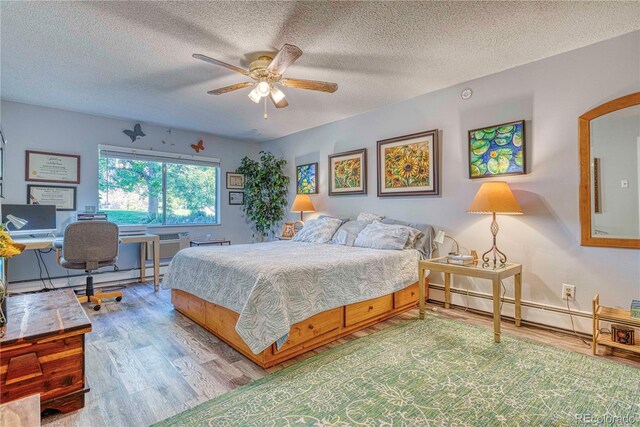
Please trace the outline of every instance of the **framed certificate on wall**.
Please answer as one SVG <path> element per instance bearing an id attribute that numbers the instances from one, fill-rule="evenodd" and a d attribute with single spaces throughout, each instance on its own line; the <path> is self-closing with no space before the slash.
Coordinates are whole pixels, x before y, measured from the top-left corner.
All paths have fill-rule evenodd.
<path id="1" fill-rule="evenodd" d="M 51 205 L 55 205 L 57 211 L 76 211 L 76 187 L 53 186 L 37 185 L 27 185 L 27 204 Z"/>
<path id="2" fill-rule="evenodd" d="M 26 150 L 26 159 L 25 180 L 27 181 L 80 184 L 80 156 L 64 154 L 33 151 Z"/>

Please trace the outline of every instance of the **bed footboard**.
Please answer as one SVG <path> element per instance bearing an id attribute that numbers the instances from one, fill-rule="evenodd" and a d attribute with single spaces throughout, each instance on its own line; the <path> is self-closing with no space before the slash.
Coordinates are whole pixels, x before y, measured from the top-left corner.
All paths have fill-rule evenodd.
<path id="1" fill-rule="evenodd" d="M 417 282 L 402 290 L 373 299 L 344 306 L 322 312 L 295 324 L 291 328 L 288 340 L 277 351 L 275 343 L 259 354 L 254 354 L 235 331 L 235 327 L 239 314 L 222 306 L 208 302 L 192 294 L 172 288 L 171 300 L 175 309 L 212 333 L 254 362 L 264 368 L 270 367 L 367 327 L 414 308 L 418 300 L 418 284 Z M 428 278 L 426 278 L 426 299 L 428 299 Z"/>

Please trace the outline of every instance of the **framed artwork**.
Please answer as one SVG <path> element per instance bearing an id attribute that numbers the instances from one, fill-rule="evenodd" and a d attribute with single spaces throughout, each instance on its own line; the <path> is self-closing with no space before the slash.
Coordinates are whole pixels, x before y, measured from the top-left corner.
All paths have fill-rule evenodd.
<path id="1" fill-rule="evenodd" d="M 227 172 L 226 175 L 226 188 L 229 189 L 244 189 L 244 175 L 236 173 L 231 172 Z"/>
<path id="2" fill-rule="evenodd" d="M 378 197 L 409 196 L 427 196 L 440 194 L 438 158 L 438 129 L 384 140 L 377 141 L 377 172 L 378 184 L 377 193 Z"/>
<path id="3" fill-rule="evenodd" d="M 37 185 L 27 185 L 27 204 L 36 205 L 55 205 L 57 211 L 76 211 L 76 187 L 53 186 Z"/>
<path id="4" fill-rule="evenodd" d="M 283 226 L 282 234 L 281 237 L 284 238 L 289 239 L 294 237 L 296 231 L 295 228 L 296 223 L 294 222 L 285 222 Z"/>
<path id="5" fill-rule="evenodd" d="M 367 176 L 367 148 L 357 150 L 329 155 L 329 196 L 344 195 L 354 195 L 367 194 L 366 178 Z"/>
<path id="6" fill-rule="evenodd" d="M 318 179 L 318 162 L 296 166 L 296 194 L 318 194 L 318 189 L 317 185 Z"/>
<path id="7" fill-rule="evenodd" d="M 469 178 L 473 179 L 497 176 L 526 174 L 525 137 L 525 120 L 517 121 L 469 131 Z"/>
<path id="8" fill-rule="evenodd" d="M 25 181 L 60 183 L 75 184 L 80 184 L 80 156 L 56 153 L 33 151 L 26 150 Z"/>
<path id="9" fill-rule="evenodd" d="M 229 191 L 229 205 L 244 205 L 244 192 L 233 191 Z"/>

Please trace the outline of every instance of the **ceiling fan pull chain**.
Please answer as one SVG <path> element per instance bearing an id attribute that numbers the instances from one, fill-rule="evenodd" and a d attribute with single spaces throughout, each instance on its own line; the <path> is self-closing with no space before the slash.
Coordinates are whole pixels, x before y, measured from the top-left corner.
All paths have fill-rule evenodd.
<path id="1" fill-rule="evenodd" d="M 264 118 L 265 120 L 268 119 L 267 106 L 267 97 L 264 97 Z"/>

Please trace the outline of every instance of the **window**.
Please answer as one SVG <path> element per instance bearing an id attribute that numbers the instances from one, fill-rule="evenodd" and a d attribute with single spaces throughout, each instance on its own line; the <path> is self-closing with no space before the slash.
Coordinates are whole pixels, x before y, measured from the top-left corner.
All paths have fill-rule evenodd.
<path id="1" fill-rule="evenodd" d="M 101 146 L 99 161 L 99 210 L 107 213 L 109 220 L 117 224 L 174 225 L 219 224 L 218 193 L 219 159 L 142 150 L 130 150 L 125 148 Z"/>

